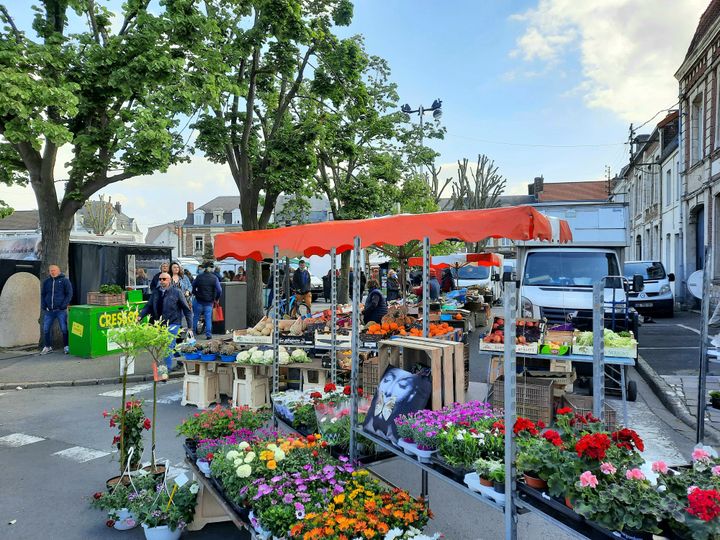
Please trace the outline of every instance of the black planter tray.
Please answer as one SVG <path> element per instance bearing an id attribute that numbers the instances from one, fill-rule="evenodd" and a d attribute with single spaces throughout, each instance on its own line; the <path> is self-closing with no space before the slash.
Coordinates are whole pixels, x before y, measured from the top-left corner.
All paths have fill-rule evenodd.
<path id="1" fill-rule="evenodd" d="M 445 462 L 436 452 L 430 458 L 433 465 L 446 476 L 454 480 L 464 486 L 464 479 L 466 474 L 472 471 L 461 468 L 454 467 Z"/>
<path id="2" fill-rule="evenodd" d="M 635 534 L 625 531 L 620 531 L 612 532 L 596 523 L 586 519 L 586 524 L 600 535 L 598 538 L 611 538 L 623 540 L 644 540 L 648 539 L 652 540 L 653 536 L 652 533 L 641 533 Z"/>
<path id="3" fill-rule="evenodd" d="M 571 521 L 577 523 L 585 522 L 584 518 L 565 505 L 564 501 L 557 500 L 545 492 L 531 487 L 521 481 L 516 483 L 519 494 L 527 495 L 526 500 L 531 499 L 534 506 L 548 513 L 542 506 L 546 506 L 553 510 L 551 514 L 555 518 L 555 513 L 560 514 L 565 518 L 561 521 Z"/>
<path id="4" fill-rule="evenodd" d="M 197 460 L 197 457 L 196 448 L 194 449 L 190 447 L 185 443 L 183 443 L 183 447 L 186 455 L 193 463 Z"/>

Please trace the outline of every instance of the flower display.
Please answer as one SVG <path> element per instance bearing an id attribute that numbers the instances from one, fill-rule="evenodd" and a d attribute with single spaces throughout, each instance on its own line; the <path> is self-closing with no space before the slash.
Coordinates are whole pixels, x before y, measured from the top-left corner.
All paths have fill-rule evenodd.
<path id="1" fill-rule="evenodd" d="M 605 458 L 607 450 L 610 448 L 611 444 L 610 438 L 604 433 L 595 433 L 582 436 L 575 446 L 576 451 L 578 456 L 588 458 L 594 460 L 602 460 Z"/>
<path id="2" fill-rule="evenodd" d="M 697 488 L 688 494 L 688 505 L 687 512 L 692 515 L 697 517 L 703 521 L 708 522 L 720 516 L 720 493 L 716 490 L 705 490 Z"/>
<path id="3" fill-rule="evenodd" d="M 269 412 L 262 410 L 256 411 L 246 406 L 225 408 L 218 404 L 216 407 L 197 413 L 183 421 L 177 428 L 178 433 L 186 437 L 198 440 L 205 439 L 215 439 L 231 435 L 238 430 L 245 429 L 252 431 L 257 430 L 267 423 L 270 417 Z"/>

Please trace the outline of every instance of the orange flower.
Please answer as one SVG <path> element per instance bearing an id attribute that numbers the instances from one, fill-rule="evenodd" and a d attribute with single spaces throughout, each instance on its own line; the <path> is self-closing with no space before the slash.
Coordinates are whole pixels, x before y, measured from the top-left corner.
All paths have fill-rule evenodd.
<path id="1" fill-rule="evenodd" d="M 291 528 L 290 532 L 291 536 L 298 536 L 300 532 L 301 532 L 303 528 L 303 524 L 302 523 L 298 523 L 294 525 Z"/>
<path id="2" fill-rule="evenodd" d="M 382 522 L 380 522 L 377 526 L 378 532 L 382 533 L 380 534 L 385 534 L 389 531 L 389 527 L 386 523 Z"/>
<path id="3" fill-rule="evenodd" d="M 277 468 L 277 464 L 275 460 L 269 460 L 266 465 L 269 470 L 274 470 Z"/>

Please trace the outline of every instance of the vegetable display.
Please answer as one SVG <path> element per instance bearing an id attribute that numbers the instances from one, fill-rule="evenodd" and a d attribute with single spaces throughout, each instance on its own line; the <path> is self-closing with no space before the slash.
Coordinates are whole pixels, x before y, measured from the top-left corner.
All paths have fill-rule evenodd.
<path id="1" fill-rule="evenodd" d="M 604 329 L 604 343 L 605 347 L 620 348 L 631 348 L 637 344 L 631 332 L 624 331 L 617 333 L 609 329 Z M 576 344 L 579 346 L 593 346 L 593 331 L 586 331 L 584 332 L 579 332 L 576 336 Z"/>

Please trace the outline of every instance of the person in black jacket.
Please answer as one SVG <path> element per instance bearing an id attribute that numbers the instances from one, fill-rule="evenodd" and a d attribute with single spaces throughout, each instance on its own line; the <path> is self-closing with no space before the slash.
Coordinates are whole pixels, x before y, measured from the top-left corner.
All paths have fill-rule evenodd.
<path id="1" fill-rule="evenodd" d="M 310 274 L 305 265 L 305 260 L 299 260 L 298 267 L 293 274 L 292 281 L 292 288 L 295 292 L 296 298 L 296 304 L 305 303 L 310 310 L 312 302 L 311 285 L 311 281 Z"/>
<path id="2" fill-rule="evenodd" d="M 64 353 L 69 354 L 68 340 L 67 309 L 73 295 L 73 289 L 69 280 L 61 271 L 57 265 L 50 265 L 48 271 L 50 276 L 43 281 L 41 291 L 41 310 L 43 314 L 43 324 L 44 346 L 40 354 L 46 354 L 52 351 L 52 337 L 51 332 L 54 321 L 58 320 L 63 337 Z"/>
<path id="3" fill-rule="evenodd" d="M 185 299 L 184 295 L 179 288 L 170 286 L 170 275 L 167 273 L 161 273 L 158 279 L 159 286 L 153 292 L 148 302 L 139 315 L 139 318 L 143 318 L 149 314 L 152 321 L 162 321 L 168 325 L 168 329 L 172 334 L 177 335 L 182 323 L 183 315 L 188 321 L 192 319 L 192 311 L 189 307 Z M 173 356 L 171 352 L 165 359 L 168 370 L 172 368 Z M 175 340 L 173 340 L 169 346 L 170 352 L 175 346 Z"/>
<path id="4" fill-rule="evenodd" d="M 400 298 L 400 285 L 398 277 L 396 272 L 393 268 L 388 271 L 387 284 L 387 301 L 396 300 Z"/>
<path id="5" fill-rule="evenodd" d="M 371 322 L 380 323 L 383 316 L 387 314 L 388 310 L 387 303 L 379 287 L 380 286 L 377 280 L 371 278 L 367 283 L 369 292 L 363 310 L 363 320 L 365 325 Z"/>
<path id="6" fill-rule="evenodd" d="M 219 299 L 222 293 L 220 283 L 215 275 L 212 271 L 212 264 L 205 266 L 203 272 L 199 274 L 193 283 L 192 292 L 194 296 L 193 316 L 193 331 L 198 335 L 198 324 L 201 310 L 205 320 L 205 332 L 207 340 L 212 338 L 212 315 L 213 303 Z"/>

